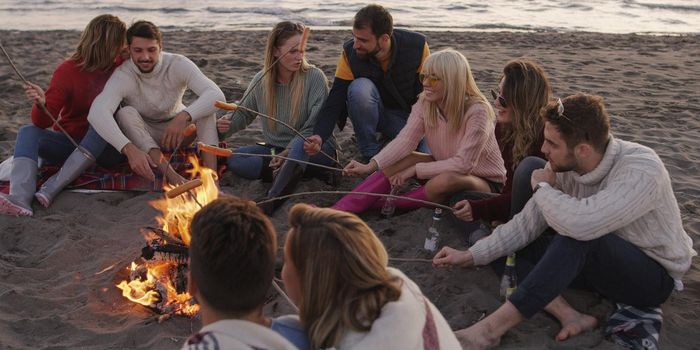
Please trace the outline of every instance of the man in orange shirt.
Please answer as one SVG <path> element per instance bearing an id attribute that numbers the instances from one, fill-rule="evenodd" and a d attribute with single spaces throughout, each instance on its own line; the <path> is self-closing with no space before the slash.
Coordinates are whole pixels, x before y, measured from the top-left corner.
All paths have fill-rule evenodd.
<path id="1" fill-rule="evenodd" d="M 417 96 L 422 90 L 422 85 L 418 77 L 424 61 L 430 53 L 426 39 L 422 34 L 400 29 L 393 29 L 393 19 L 389 12 L 380 5 L 368 5 L 360 10 L 355 16 L 352 31 L 354 36 L 344 44 L 337 67 L 334 81 L 328 97 L 319 115 L 314 134 L 304 146 L 308 154 L 316 154 L 322 143 L 328 140 L 336 124 L 342 130 L 349 114 L 362 156 L 368 159 L 377 154 L 381 147 L 375 134 L 380 131 L 386 138 L 394 138 L 405 125 L 412 106 L 417 100 Z M 427 148 L 421 143 L 419 150 L 426 152 Z"/>

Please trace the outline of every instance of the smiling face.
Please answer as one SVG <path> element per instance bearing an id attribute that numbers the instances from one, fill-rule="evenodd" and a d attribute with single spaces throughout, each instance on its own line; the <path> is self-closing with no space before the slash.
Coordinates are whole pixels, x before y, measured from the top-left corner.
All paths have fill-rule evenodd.
<path id="1" fill-rule="evenodd" d="M 494 104 L 496 112 L 496 118 L 498 123 L 502 123 L 506 124 L 512 122 L 512 111 L 513 111 L 511 106 L 505 107 L 501 104 L 501 98 L 497 98 L 494 100 Z M 497 93 L 502 97 L 502 92 L 504 88 L 505 82 L 505 78 L 500 81 Z"/>
<path id="2" fill-rule="evenodd" d="M 444 82 L 441 77 L 440 77 L 435 74 L 424 71 L 419 77 L 423 86 L 423 96 L 426 101 L 434 103 L 441 104 L 443 100 L 445 95 L 444 88 Z"/>
<path id="3" fill-rule="evenodd" d="M 549 122 L 545 122 L 544 135 L 545 139 L 541 149 L 542 153 L 546 156 L 550 164 L 551 168 L 554 172 L 565 172 L 579 169 L 578 161 L 573 150 L 569 149 L 561 134 L 554 125 Z"/>
<path id="4" fill-rule="evenodd" d="M 354 41 L 353 48 L 358 56 L 362 59 L 366 59 L 370 57 L 373 57 L 379 53 L 381 49 L 380 40 L 375 36 L 370 28 L 366 27 L 364 28 L 353 28 L 352 30 Z"/>
<path id="5" fill-rule="evenodd" d="M 151 73 L 159 60 L 161 48 L 156 39 L 150 39 L 134 36 L 129 47 L 129 52 L 132 60 L 142 73 Z"/>
<path id="6" fill-rule="evenodd" d="M 297 72 L 301 67 L 304 53 L 299 50 L 299 46 L 302 35 L 300 34 L 296 34 L 290 37 L 279 46 L 274 49 L 275 60 L 286 53 L 288 53 L 278 61 L 279 69 L 283 69 L 289 72 Z"/>

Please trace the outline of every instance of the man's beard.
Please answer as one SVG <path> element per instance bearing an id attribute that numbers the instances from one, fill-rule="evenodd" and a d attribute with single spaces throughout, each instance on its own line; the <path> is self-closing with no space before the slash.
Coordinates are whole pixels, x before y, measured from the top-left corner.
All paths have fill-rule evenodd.
<path id="1" fill-rule="evenodd" d="M 376 48 L 372 51 L 362 52 L 358 50 L 356 50 L 356 53 L 359 58 L 364 60 L 369 58 L 376 57 L 376 56 L 380 51 L 381 50 L 378 44 L 374 47 Z"/>

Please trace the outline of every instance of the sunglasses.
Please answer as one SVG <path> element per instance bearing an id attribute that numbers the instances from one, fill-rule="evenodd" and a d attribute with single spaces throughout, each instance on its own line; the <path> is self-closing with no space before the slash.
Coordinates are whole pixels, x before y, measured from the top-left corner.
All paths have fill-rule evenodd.
<path id="1" fill-rule="evenodd" d="M 441 81 L 441 78 L 437 77 L 436 75 L 432 74 L 427 75 L 427 74 L 420 73 L 418 77 L 420 82 L 424 84 L 427 79 L 427 84 L 431 87 L 435 87 L 436 84 L 440 81 Z"/>
<path id="2" fill-rule="evenodd" d="M 492 89 L 490 91 L 492 96 L 494 100 L 497 100 L 500 105 L 501 106 L 505 108 L 507 105 L 505 98 L 499 93 Z"/>

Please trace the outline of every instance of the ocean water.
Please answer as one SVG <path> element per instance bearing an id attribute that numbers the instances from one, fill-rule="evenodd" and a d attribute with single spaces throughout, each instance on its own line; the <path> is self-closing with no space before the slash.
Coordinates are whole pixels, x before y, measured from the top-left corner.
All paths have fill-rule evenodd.
<path id="1" fill-rule="evenodd" d="M 565 31 L 585 31 L 609 33 L 638 33 L 659 34 L 700 33 L 700 0 L 603 0 L 581 1 L 529 0 L 512 1 L 498 0 L 389 0 L 377 2 L 390 9 L 396 26 L 424 30 Z M 165 29 L 206 30 L 238 30 L 267 29 L 280 20 L 300 20 L 317 29 L 348 29 L 355 12 L 368 3 L 355 1 L 269 0 L 125 0 L 121 1 L 55 0 L 0 0 L 0 29 L 27 30 L 82 30 L 89 20 L 98 14 L 107 13 L 115 14 L 128 23 L 140 19 L 150 20 Z"/>

